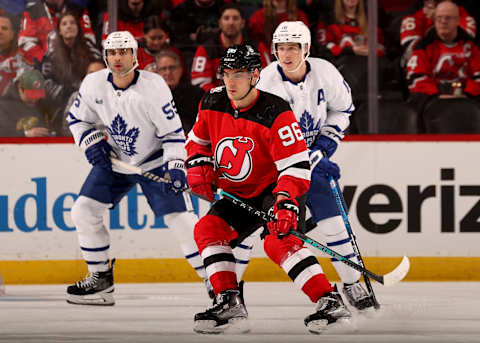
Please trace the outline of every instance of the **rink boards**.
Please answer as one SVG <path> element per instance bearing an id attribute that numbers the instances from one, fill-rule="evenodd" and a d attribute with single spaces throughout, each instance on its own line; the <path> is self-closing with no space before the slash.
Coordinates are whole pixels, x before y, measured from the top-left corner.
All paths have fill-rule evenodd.
<path id="1" fill-rule="evenodd" d="M 380 275 L 393 269 L 404 254 L 412 258 L 412 268 L 406 280 L 427 281 L 480 280 L 480 221 L 480 180 L 478 156 L 480 141 L 477 136 L 443 136 L 385 137 L 377 136 L 375 141 L 361 137 L 343 142 L 334 159 L 342 168 L 341 186 L 350 209 L 349 216 L 367 267 Z M 0 193 L 0 272 L 7 283 L 65 283 L 82 276 L 86 270 L 78 247 L 76 234 L 70 218 L 70 209 L 89 170 L 89 166 L 79 149 L 65 139 L 62 143 L 52 143 L 44 140 L 22 144 L 14 140 L 4 141 L 0 145 L 0 157 L 3 163 Z M 116 280 L 126 282 L 177 282 L 198 280 L 196 275 L 184 259 L 173 235 L 160 218 L 154 218 L 139 188 L 132 190 L 116 209 L 107 214 L 105 222 L 111 231 L 111 256 L 117 258 Z M 280 269 L 268 260 L 259 241 L 253 251 L 254 257 L 244 278 L 254 281 L 278 281 L 287 279 Z M 195 200 L 196 210 L 202 214 L 208 209 L 208 204 Z M 328 277 L 336 278 L 330 263 L 322 263 Z M 314 233 L 312 237 L 322 241 L 321 233 Z M 318 253 L 325 262 L 329 259 Z"/>

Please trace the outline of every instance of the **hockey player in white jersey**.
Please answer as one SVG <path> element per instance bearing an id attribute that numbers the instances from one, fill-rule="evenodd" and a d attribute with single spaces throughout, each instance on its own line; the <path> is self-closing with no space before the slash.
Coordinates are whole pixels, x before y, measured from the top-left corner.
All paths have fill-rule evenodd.
<path id="1" fill-rule="evenodd" d="M 310 31 L 302 21 L 287 21 L 280 23 L 273 35 L 272 51 L 278 60 L 262 70 L 257 88 L 277 95 L 288 101 L 299 123 L 310 151 L 312 166 L 311 184 L 307 197 L 307 206 L 312 216 L 312 220 L 324 235 L 328 246 L 333 248 L 342 255 L 358 263 L 350 238 L 331 192 L 327 174 L 337 180 L 340 176 L 340 170 L 337 164 L 330 160 L 349 125 L 349 117 L 354 109 L 350 89 L 340 72 L 328 61 L 318 58 L 308 57 L 311 43 Z M 372 307 L 375 303 L 359 282 L 360 276 L 359 272 L 332 258 L 333 264 L 343 283 L 343 291 L 350 304 L 361 310 Z"/>
<path id="2" fill-rule="evenodd" d="M 169 87 L 158 74 L 137 70 L 137 42 L 128 31 L 118 31 L 110 34 L 104 42 L 104 60 L 108 68 L 88 75 L 82 82 L 78 96 L 71 107 L 67 119 L 76 144 L 83 148 L 88 160 L 93 166 L 71 211 L 72 220 L 76 227 L 81 250 L 88 267 L 89 276 L 67 288 L 67 302 L 77 304 L 114 305 L 113 262 L 109 260 L 110 233 L 103 223 L 103 216 L 107 210 L 114 207 L 128 191 L 138 183 L 155 215 L 164 217 L 165 224 L 173 230 L 188 261 L 202 278 L 206 279 L 203 263 L 193 237 L 193 228 L 198 219 L 194 213 L 190 197 L 181 191 L 186 185 L 184 162 L 186 157 L 184 132 Z M 171 183 L 157 183 L 113 166 L 110 159 L 111 154 L 122 161 L 142 168 L 162 177 L 170 177 Z M 98 130 L 101 125 L 107 130 Z"/>

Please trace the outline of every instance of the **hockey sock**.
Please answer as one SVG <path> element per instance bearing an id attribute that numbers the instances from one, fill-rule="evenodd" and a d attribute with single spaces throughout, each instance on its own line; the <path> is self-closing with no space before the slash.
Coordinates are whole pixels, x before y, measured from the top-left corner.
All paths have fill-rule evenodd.
<path id="1" fill-rule="evenodd" d="M 198 220 L 198 217 L 192 212 L 181 212 L 179 213 L 173 213 L 164 216 L 164 220 L 167 226 L 172 230 L 180 245 L 182 251 L 189 264 L 194 268 L 197 273 L 202 279 L 206 279 L 206 274 L 202 259 L 193 236 L 193 232 L 195 224 Z"/>
<path id="2" fill-rule="evenodd" d="M 352 260 L 353 262 L 358 263 L 358 259 L 353 249 L 350 238 L 341 216 L 336 216 L 322 220 L 317 223 L 317 228 L 320 228 L 321 232 L 324 234 L 327 246 L 331 248 L 340 254 Z M 343 283 L 351 284 L 359 280 L 361 273 L 355 270 L 334 258 L 331 258 L 332 263 Z"/>
<path id="3" fill-rule="evenodd" d="M 83 196 L 79 196 L 73 206 L 71 212 L 72 220 L 76 228 L 81 251 L 84 259 L 87 264 L 89 272 L 102 272 L 109 270 L 109 254 L 110 240 L 109 233 L 103 223 L 103 216 L 111 204 L 105 204 L 93 199 Z"/>

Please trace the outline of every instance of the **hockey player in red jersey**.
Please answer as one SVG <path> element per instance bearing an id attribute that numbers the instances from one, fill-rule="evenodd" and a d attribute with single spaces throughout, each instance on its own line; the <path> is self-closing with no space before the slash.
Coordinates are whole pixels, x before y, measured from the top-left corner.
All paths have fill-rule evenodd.
<path id="1" fill-rule="evenodd" d="M 315 257 L 296 237 L 288 235 L 288 231 L 297 229 L 300 209 L 304 207 L 304 196 L 310 184 L 310 165 L 306 145 L 298 123 L 287 102 L 279 97 L 256 89 L 261 66 L 259 54 L 249 44 L 230 47 L 221 59 L 219 70 L 225 86 L 212 89 L 200 103 L 197 121 L 189 135 L 186 147 L 188 156 L 186 162 L 188 182 L 193 192 L 209 199 L 214 200 L 213 187 L 218 187 L 234 195 L 252 206 L 266 210 L 272 207 L 276 221 L 267 223 L 269 234 L 265 237 L 264 248 L 269 258 L 282 268 L 299 288 L 317 305 L 317 311 L 305 318 L 305 324 L 311 333 L 321 333 L 328 325 L 348 320 L 351 316 L 338 292 L 329 283 Z M 216 303 L 204 312 L 195 314 L 193 330 L 200 333 L 237 332 L 248 332 L 247 311 L 238 287 L 235 271 L 235 259 L 229 243 L 240 235 L 247 235 L 263 224 L 262 220 L 233 204 L 225 198 L 215 202 L 209 211 L 195 226 L 194 236 L 216 296 Z"/>

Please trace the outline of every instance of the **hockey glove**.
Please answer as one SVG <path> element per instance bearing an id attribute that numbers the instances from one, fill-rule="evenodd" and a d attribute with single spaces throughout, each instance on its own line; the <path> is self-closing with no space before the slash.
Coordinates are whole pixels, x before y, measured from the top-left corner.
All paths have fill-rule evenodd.
<path id="1" fill-rule="evenodd" d="M 214 200 L 213 184 L 216 178 L 216 176 L 213 165 L 213 161 L 210 157 L 198 154 L 189 158 L 185 163 L 187 170 L 187 177 L 188 183 L 193 193 L 197 194 L 204 197 L 210 201 Z"/>
<path id="2" fill-rule="evenodd" d="M 334 125 L 327 125 L 321 128 L 321 134 L 316 143 L 314 148 L 320 149 L 328 158 L 332 156 L 336 150 L 341 139 L 345 136 L 338 126 Z"/>
<path id="3" fill-rule="evenodd" d="M 181 160 L 173 160 L 165 163 L 162 167 L 162 171 L 165 176 L 170 179 L 171 183 L 166 183 L 166 191 L 169 192 L 175 192 L 175 193 L 183 191 L 186 187 L 187 181 L 185 170 L 184 162 Z"/>
<path id="4" fill-rule="evenodd" d="M 95 166 L 98 166 L 108 170 L 112 170 L 112 164 L 110 158 L 110 152 L 112 151 L 112 147 L 109 145 L 105 139 L 105 136 L 103 132 L 98 130 L 94 130 L 86 135 L 82 140 L 80 145 L 82 149 L 84 149 L 86 157 L 89 163 Z"/>
<path id="5" fill-rule="evenodd" d="M 337 181 L 340 177 L 340 170 L 339 166 L 335 163 L 331 161 L 326 157 L 323 157 L 321 151 L 317 150 L 311 150 L 309 152 L 312 175 L 312 178 L 317 176 L 325 177 L 332 176 Z"/>
<path id="6" fill-rule="evenodd" d="M 297 229 L 297 222 L 299 213 L 299 209 L 298 204 L 296 200 L 291 198 L 285 198 L 287 199 L 277 200 L 273 208 L 273 214 L 276 220 L 268 222 L 267 225 L 268 229 L 271 234 L 275 235 L 279 238 L 281 238 L 287 234 L 288 234 L 288 231 Z"/>

